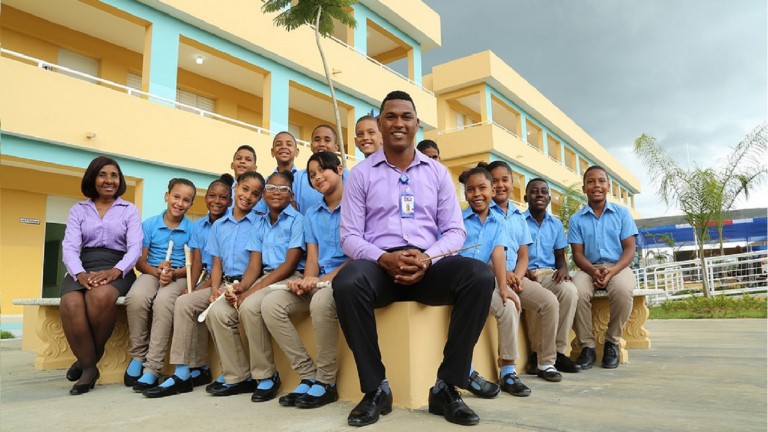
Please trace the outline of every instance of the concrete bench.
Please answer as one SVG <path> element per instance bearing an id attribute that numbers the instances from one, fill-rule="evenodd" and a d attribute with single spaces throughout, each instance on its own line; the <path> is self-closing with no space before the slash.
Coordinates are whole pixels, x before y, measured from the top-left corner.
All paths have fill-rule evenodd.
<path id="1" fill-rule="evenodd" d="M 651 295 L 662 294 L 665 290 L 657 289 L 642 289 L 636 288 L 633 292 L 633 303 L 631 315 L 623 331 L 620 346 L 622 363 L 626 363 L 629 359 L 628 349 L 647 349 L 651 348 L 650 336 L 645 327 L 649 314 L 646 298 Z M 598 361 L 602 358 L 605 336 L 610 316 L 610 306 L 607 291 L 603 290 L 597 290 L 592 300 L 593 330 L 596 337 L 596 352 Z M 572 331 L 571 357 L 576 358 L 581 350 Z"/>
<path id="2" fill-rule="evenodd" d="M 451 309 L 447 306 L 431 307 L 412 302 L 398 302 L 376 311 L 379 341 L 388 377 L 394 390 L 395 404 L 409 408 L 416 408 L 426 405 L 429 388 L 433 385 L 447 334 Z M 22 348 L 36 353 L 34 368 L 44 370 L 68 368 L 75 360 L 64 335 L 59 312 L 59 298 L 16 299 L 12 303 L 24 306 Z M 130 360 L 128 353 L 130 345 L 125 307 L 119 307 L 115 331 L 107 344 L 104 356 L 98 365 L 101 372 L 100 384 L 122 383 L 124 370 Z M 650 348 L 650 338 L 644 326 L 648 316 L 645 298 L 649 293 L 636 289 L 632 314 L 623 334 L 622 347 L 622 362 L 629 359 L 626 348 Z M 474 352 L 474 365 L 479 372 L 490 379 L 498 375 L 497 354 L 498 334 L 495 318 L 489 317 Z M 340 399 L 355 402 L 361 397 L 354 359 L 342 335 L 339 344 L 339 372 L 337 380 Z M 593 320 L 598 341 L 599 360 L 608 320 L 608 303 L 606 295 L 598 291 L 593 302 Z M 274 346 L 275 362 L 283 381 L 283 390 L 287 391 L 298 385 L 299 379 L 279 347 Z M 314 355 L 316 350 L 310 317 L 306 313 L 293 319 L 310 353 Z M 519 352 L 518 370 L 524 371 L 530 349 L 524 323 L 518 335 Z M 215 377 L 220 373 L 219 359 L 213 343 L 209 343 L 209 362 Z M 171 375 L 174 368 L 166 360 L 165 374 Z M 124 297 L 119 297 L 116 304 L 124 306 Z M 573 351 L 576 356 L 581 349 L 574 344 Z"/>

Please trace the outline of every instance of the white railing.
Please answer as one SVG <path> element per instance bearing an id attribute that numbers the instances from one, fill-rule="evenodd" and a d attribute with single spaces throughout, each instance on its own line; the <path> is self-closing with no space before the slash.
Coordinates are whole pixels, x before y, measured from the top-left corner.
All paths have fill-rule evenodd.
<path id="1" fill-rule="evenodd" d="M 768 251 L 757 251 L 739 254 L 704 258 L 705 271 L 701 267 L 701 261 L 697 259 L 693 260 L 674 262 L 649 266 L 635 270 L 639 288 L 662 290 L 660 294 L 649 297 L 649 301 L 654 304 L 665 301 L 703 295 L 703 284 L 702 275 L 706 275 L 711 295 L 735 295 L 751 293 L 768 293 Z"/>
<path id="2" fill-rule="evenodd" d="M 215 113 L 173 100 L 150 93 L 135 89 L 131 87 L 88 74 L 16 52 L 4 48 L 0 48 L 0 54 L 2 54 L 25 60 L 34 64 L 43 69 L 58 72 L 62 72 L 113 88 L 119 90 L 123 91 L 132 96 L 137 95 L 142 96 L 149 100 L 157 101 L 172 105 L 179 109 L 191 111 L 201 116 L 223 121 L 227 123 L 253 130 L 258 133 L 270 136 L 274 136 L 278 133 L 265 128 Z M 301 139 L 296 139 L 297 144 L 310 148 L 311 146 L 309 142 Z M 353 161 L 359 160 L 354 155 L 347 155 L 347 159 Z"/>

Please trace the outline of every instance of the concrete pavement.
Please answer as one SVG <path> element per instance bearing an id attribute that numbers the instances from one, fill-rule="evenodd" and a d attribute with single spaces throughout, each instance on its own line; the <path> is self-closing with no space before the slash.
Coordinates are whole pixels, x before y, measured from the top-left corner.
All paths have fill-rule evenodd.
<path id="1" fill-rule="evenodd" d="M 548 431 L 765 431 L 767 402 L 766 320 L 657 320 L 647 322 L 654 348 L 647 350 L 632 350 L 630 362 L 612 371 L 598 367 L 578 374 L 565 374 L 562 383 L 549 383 L 532 376 L 523 376 L 523 381 L 534 391 L 529 398 L 517 398 L 504 394 L 492 400 L 482 400 L 468 394 L 463 398 L 481 416 L 481 424 L 470 430 Z M 67 395 L 71 384 L 64 379 L 64 371 L 39 371 L 33 369 L 34 355 L 20 350 L 20 340 L 0 341 L 0 431 L 156 431 L 272 430 L 289 431 L 320 431 L 355 430 L 345 424 L 353 403 L 336 403 L 313 411 L 279 407 L 276 401 L 259 404 L 251 403 L 249 394 L 215 399 L 199 388 L 191 393 L 160 399 L 147 399 L 120 385 L 98 385 L 90 393 L 76 397 Z M 425 407 L 414 411 L 398 408 L 364 431 L 465 430 L 427 412 Z"/>

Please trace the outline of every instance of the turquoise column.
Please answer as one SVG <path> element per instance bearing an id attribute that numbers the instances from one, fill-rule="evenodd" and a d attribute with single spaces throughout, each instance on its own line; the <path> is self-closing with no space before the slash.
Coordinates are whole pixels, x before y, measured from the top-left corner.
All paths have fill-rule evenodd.
<path id="1" fill-rule="evenodd" d="M 414 71 L 412 79 L 414 81 L 419 85 L 423 84 L 422 83 L 422 61 L 420 45 L 416 44 L 412 44 L 413 54 L 413 67 Z"/>
<path id="2" fill-rule="evenodd" d="M 269 91 L 270 95 L 269 106 L 264 108 L 269 108 L 270 118 L 270 123 L 268 127 L 272 132 L 287 131 L 289 128 L 289 78 L 283 71 L 277 70 L 271 71 L 270 87 Z"/>
<path id="3" fill-rule="evenodd" d="M 489 122 L 493 122 L 492 99 L 492 93 L 487 84 L 486 83 L 484 90 L 484 102 L 486 109 L 486 117 L 485 121 Z"/>
<path id="4" fill-rule="evenodd" d="M 171 100 L 176 100 L 177 78 L 179 43 L 179 34 L 177 28 L 171 23 L 160 20 L 153 23 L 147 33 L 147 37 L 150 37 L 150 49 L 149 58 L 145 58 L 144 62 L 149 61 L 149 93 Z"/>
<path id="5" fill-rule="evenodd" d="M 362 5 L 356 4 L 354 8 L 354 16 L 357 24 L 354 30 L 354 48 L 360 52 L 367 55 L 367 26 L 368 16 L 366 8 L 362 7 Z"/>
<path id="6" fill-rule="evenodd" d="M 549 155 L 548 150 L 548 140 L 547 138 L 548 134 L 546 130 L 542 128 L 542 150 L 544 154 L 548 156 Z"/>

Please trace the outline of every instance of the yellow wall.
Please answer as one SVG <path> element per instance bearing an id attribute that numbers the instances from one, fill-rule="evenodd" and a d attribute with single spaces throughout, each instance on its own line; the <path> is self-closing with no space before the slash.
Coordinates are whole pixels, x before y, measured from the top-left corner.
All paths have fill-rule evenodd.
<path id="1" fill-rule="evenodd" d="M 42 290 L 42 268 L 45 232 L 45 217 L 46 195 L 42 194 L 2 188 L 0 192 L 0 230 L 2 234 L 0 238 L 0 266 L 3 270 L 0 274 L 0 305 L 3 314 L 22 314 L 22 307 L 11 304 L 13 298 L 21 298 L 40 297 Z M 40 225 L 32 225 L 20 223 L 20 218 L 40 219 Z"/>

